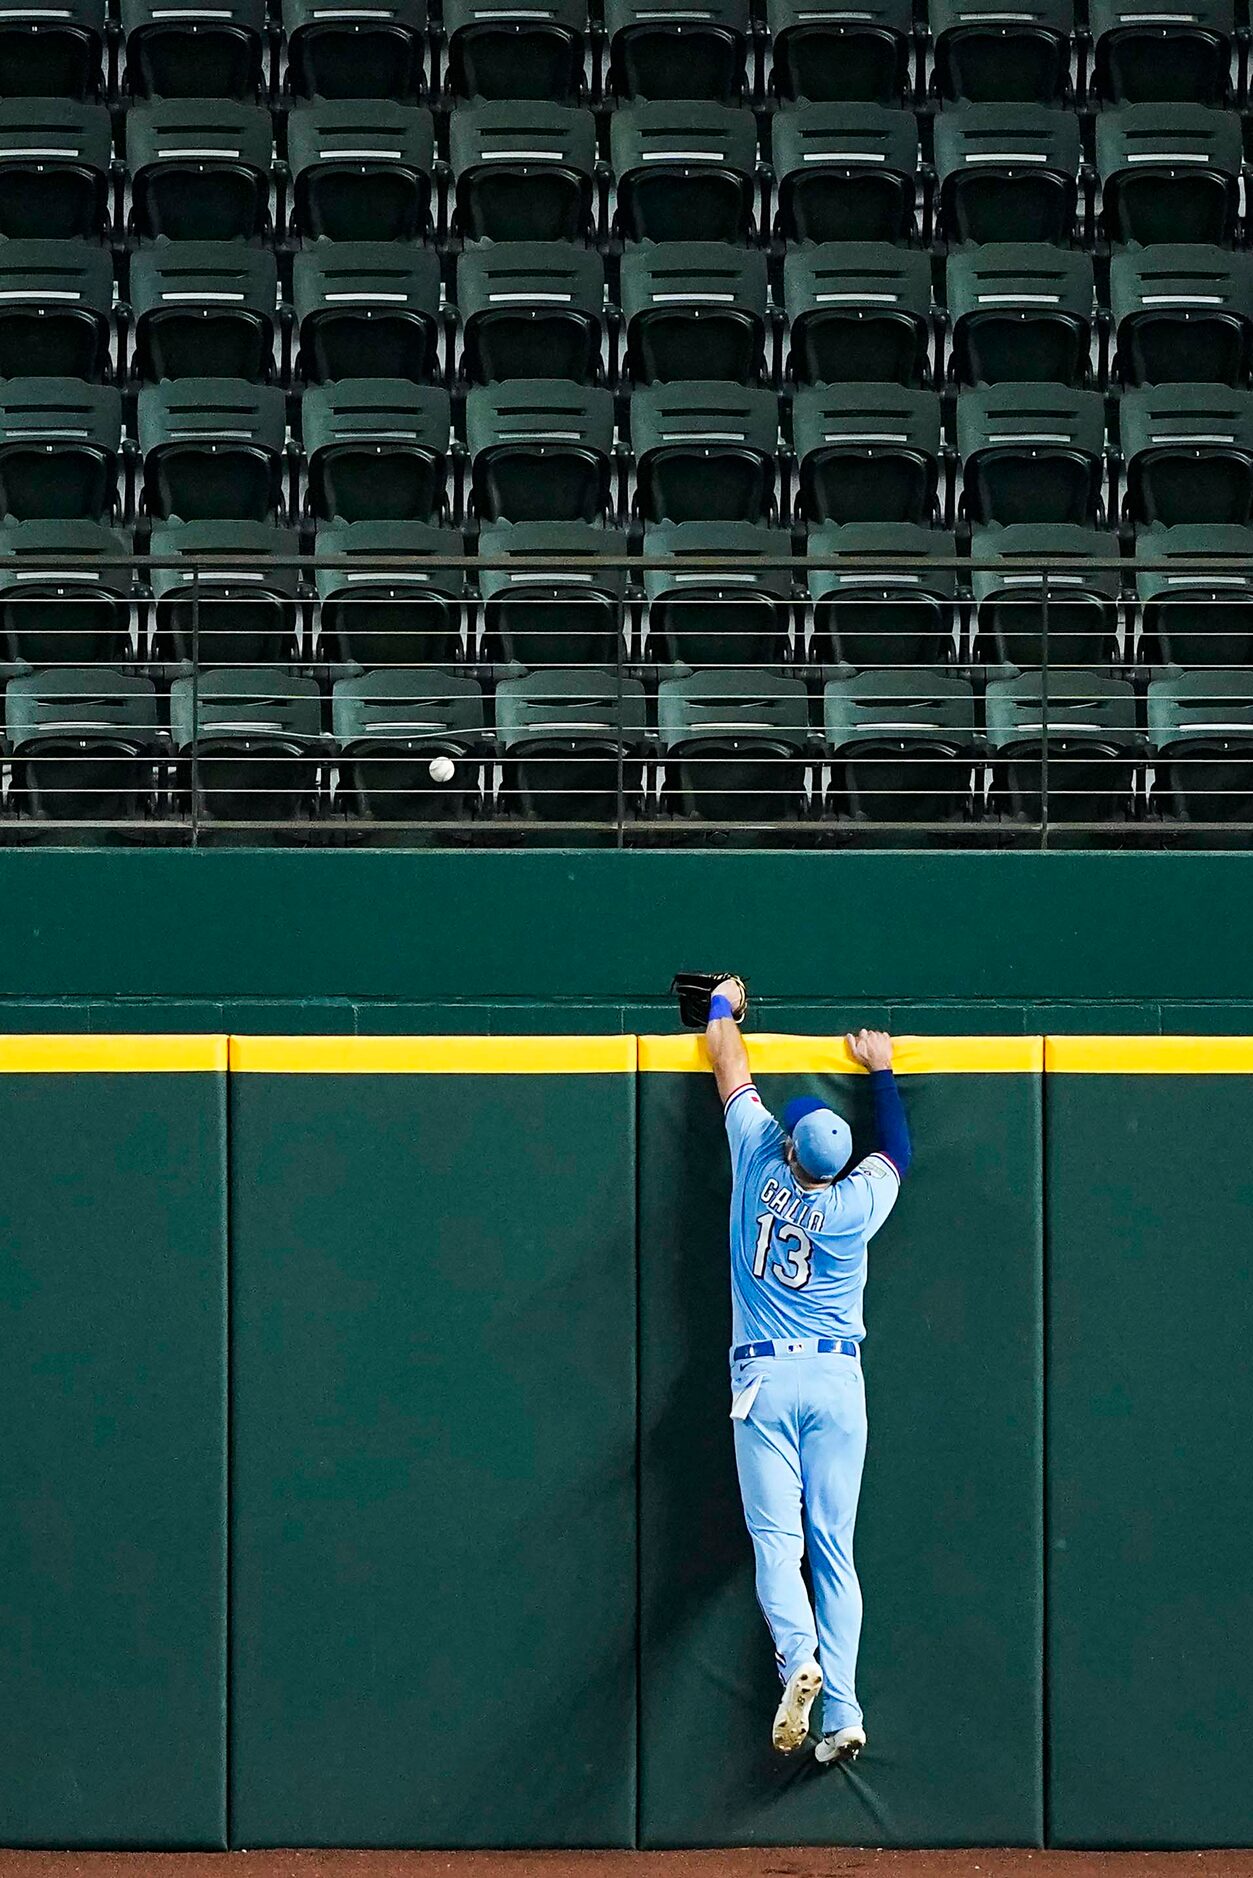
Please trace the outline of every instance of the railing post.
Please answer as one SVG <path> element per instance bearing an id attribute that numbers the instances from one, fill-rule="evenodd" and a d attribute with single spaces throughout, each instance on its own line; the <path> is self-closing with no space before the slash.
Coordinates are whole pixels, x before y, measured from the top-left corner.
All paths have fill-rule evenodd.
<path id="1" fill-rule="evenodd" d="M 1042 641 L 1041 694 L 1042 755 L 1041 772 L 1041 847 L 1047 850 L 1049 825 L 1049 688 L 1049 575 L 1046 567 L 1042 571 Z"/>
<path id="2" fill-rule="evenodd" d="M 624 845 L 625 800 L 624 795 L 624 744 L 625 728 L 624 669 L 623 652 L 626 617 L 626 599 L 624 586 L 622 609 L 616 632 L 616 673 L 618 733 L 616 743 L 616 845 L 620 850 Z"/>
<path id="3" fill-rule="evenodd" d="M 199 822 L 198 807 L 199 800 L 198 747 L 199 721 L 200 637 L 200 573 L 198 561 L 193 560 L 192 565 L 192 727 L 191 770 L 191 831 L 193 848 L 198 845 Z"/>

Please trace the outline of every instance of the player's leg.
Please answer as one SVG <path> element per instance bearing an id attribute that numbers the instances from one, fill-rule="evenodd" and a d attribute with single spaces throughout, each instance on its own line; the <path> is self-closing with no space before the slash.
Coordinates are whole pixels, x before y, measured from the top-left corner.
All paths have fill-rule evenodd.
<path id="1" fill-rule="evenodd" d="M 800 1450 L 806 1521 L 824 1687 L 823 1730 L 826 1737 L 863 1722 L 854 1687 L 862 1618 L 862 1599 L 853 1559 L 853 1537 L 866 1445 L 865 1395 L 860 1365 L 855 1359 L 833 1356 L 804 1361 L 806 1399 L 802 1413 Z"/>

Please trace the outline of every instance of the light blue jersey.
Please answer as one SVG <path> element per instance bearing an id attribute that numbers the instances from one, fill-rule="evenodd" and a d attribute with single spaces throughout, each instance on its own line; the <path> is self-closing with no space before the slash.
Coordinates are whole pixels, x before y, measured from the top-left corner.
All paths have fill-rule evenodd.
<path id="1" fill-rule="evenodd" d="M 787 1137 L 750 1082 L 733 1091 L 725 1104 L 725 1121 L 731 1152 L 733 1183 L 730 1217 L 733 1346 L 762 1340 L 825 1337 L 860 1340 L 864 1337 L 863 1305 L 868 1243 L 890 1215 L 901 1184 L 893 1162 L 880 1152 L 867 1155 L 853 1171 L 830 1186 L 807 1191 L 796 1183 L 786 1161 Z"/>

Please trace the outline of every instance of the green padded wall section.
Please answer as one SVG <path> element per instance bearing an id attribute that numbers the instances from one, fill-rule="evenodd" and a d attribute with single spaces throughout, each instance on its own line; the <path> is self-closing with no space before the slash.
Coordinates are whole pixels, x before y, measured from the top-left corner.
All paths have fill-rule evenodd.
<path id="1" fill-rule="evenodd" d="M 635 1812 L 635 1212 L 634 1039 L 307 1040 L 237 1042 L 232 1091 L 233 1396 L 231 1838 L 232 1845 L 488 1846 L 632 1844 Z"/>
<path id="2" fill-rule="evenodd" d="M 772 1753 L 768 1729 L 779 1692 L 768 1636 L 754 1599 L 751 1554 L 736 1485 L 728 1407 L 727 1153 L 712 1076 L 648 1067 L 697 1058 L 695 1043 L 640 1039 L 641 1479 L 641 1843 L 647 1846 L 819 1843 L 920 1845 L 1042 1842 L 1042 1610 L 1040 1074 L 939 1072 L 956 1055 L 980 1060 L 979 1039 L 899 1052 L 904 1095 L 917 1157 L 895 1213 L 871 1247 L 866 1358 L 870 1443 L 856 1550 L 866 1609 L 859 1680 L 870 1745 L 852 1770 L 819 1770 L 809 1754 L 786 1760 Z M 850 1115 L 864 1143 L 868 1086 L 864 1077 L 830 1071 L 850 1062 L 840 1043 L 748 1037 L 762 1098 L 775 1109 L 792 1093 L 819 1093 Z M 1020 1063 L 1039 1062 L 1038 1040 L 1011 1039 L 1002 1053 Z"/>
<path id="3" fill-rule="evenodd" d="M 1253 1843 L 1253 1793 L 1248 1746 L 1253 1700 L 1253 1477 L 1249 1441 L 1253 1410 L 1250 1139 L 1253 1135 L 1253 1039 L 1116 1039 L 1052 1041 L 1046 1090 L 1048 1261 L 1048 1567 L 1049 1813 L 1052 1842 L 1062 1845 L 1194 1847 Z"/>
<path id="4" fill-rule="evenodd" d="M 8 1038 L 0 1047 L 0 1129 L 5 1145 L 0 1192 L 0 1309 L 3 1325 L 0 1367 L 0 1688 L 0 1845 L 222 1847 L 225 1843 L 226 1210 L 226 1038 Z"/>

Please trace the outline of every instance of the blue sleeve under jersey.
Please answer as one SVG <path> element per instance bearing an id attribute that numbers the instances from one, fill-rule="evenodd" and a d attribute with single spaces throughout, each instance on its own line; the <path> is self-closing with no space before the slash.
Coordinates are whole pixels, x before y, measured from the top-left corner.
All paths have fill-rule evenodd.
<path id="1" fill-rule="evenodd" d="M 874 1117 L 875 1149 L 890 1160 L 901 1178 L 907 1173 L 912 1157 L 909 1130 L 895 1077 L 890 1067 L 870 1072 Z"/>

